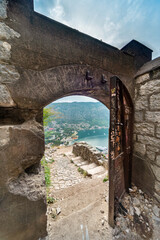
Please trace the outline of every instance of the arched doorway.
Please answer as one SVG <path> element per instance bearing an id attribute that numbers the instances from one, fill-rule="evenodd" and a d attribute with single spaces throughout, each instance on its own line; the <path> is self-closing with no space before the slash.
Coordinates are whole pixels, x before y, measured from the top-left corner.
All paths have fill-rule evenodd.
<path id="1" fill-rule="evenodd" d="M 93 103 L 93 99 L 86 97 L 88 102 L 82 102 L 83 96 L 78 96 L 78 102 L 67 102 L 69 97 L 62 98 L 58 101 L 54 102 L 47 106 L 47 109 L 53 109 L 57 112 L 62 113 L 62 117 L 53 121 L 47 129 L 47 131 L 52 132 L 54 136 L 49 143 L 48 138 L 46 138 L 48 144 L 46 147 L 46 158 L 52 163 L 47 163 L 50 169 L 51 183 L 49 190 L 49 200 L 53 198 L 57 200 L 53 203 L 48 204 L 48 233 L 51 239 L 81 239 L 84 235 L 94 239 L 103 239 L 111 233 L 111 228 L 109 228 L 107 220 L 108 212 L 108 176 L 107 165 L 105 169 L 102 164 L 107 164 L 107 160 L 102 153 L 102 159 L 98 150 L 83 143 L 77 144 L 70 146 L 71 136 L 73 132 L 78 131 L 78 139 L 80 142 L 83 135 L 87 136 L 83 140 L 88 141 L 93 144 L 93 141 L 96 141 L 99 147 L 101 146 L 101 141 L 105 141 L 104 145 L 107 149 L 108 142 L 107 133 L 108 135 L 109 117 L 109 112 L 103 104 L 97 101 Z M 72 152 L 71 147 L 77 150 L 76 155 Z M 61 209 L 61 213 L 56 214 L 57 209 Z M 101 159 L 101 164 L 96 162 Z M 70 132 L 66 135 L 68 128 Z M 90 156 L 94 153 L 94 158 Z M 56 144 L 61 146 L 52 146 Z M 78 154 L 83 155 L 81 158 Z M 89 132 L 90 137 L 87 137 Z M 59 135 L 61 131 L 62 136 Z M 72 228 L 68 227 L 72 225 Z M 102 228 L 104 229 L 102 234 Z"/>
<path id="2" fill-rule="evenodd" d="M 110 135 L 109 144 L 110 142 L 109 151 L 109 179 L 110 183 L 109 188 L 109 222 L 111 226 L 114 226 L 114 220 L 119 207 L 119 203 L 124 194 L 128 189 L 131 183 L 132 152 L 132 130 L 133 110 L 133 106 L 131 98 L 129 93 L 126 87 L 120 79 L 116 76 L 114 76 L 110 73 L 103 71 L 103 73 L 101 69 L 96 69 L 89 66 L 83 66 L 85 65 L 77 66 L 72 65 L 70 66 L 65 66 L 57 67 L 41 74 L 45 76 L 49 74 L 48 80 L 53 77 L 55 81 L 51 82 L 52 88 L 47 97 L 45 101 L 45 104 L 62 97 L 75 94 L 79 95 L 90 96 L 98 100 L 110 109 Z M 54 96 L 52 90 L 56 91 Z M 46 85 L 50 83 L 49 80 Z M 43 105 L 44 103 L 40 103 Z"/>

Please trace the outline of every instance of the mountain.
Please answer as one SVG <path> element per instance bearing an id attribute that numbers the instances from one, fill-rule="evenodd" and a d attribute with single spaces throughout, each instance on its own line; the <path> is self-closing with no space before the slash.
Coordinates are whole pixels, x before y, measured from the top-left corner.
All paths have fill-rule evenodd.
<path id="1" fill-rule="evenodd" d="M 54 103 L 54 102 L 47 106 L 48 107 L 53 109 L 56 111 L 61 113 L 59 118 L 55 120 L 58 123 L 76 124 L 83 123 L 87 123 L 91 125 L 89 126 L 96 126 L 94 125 L 108 127 L 109 125 L 109 111 L 102 103 L 98 102 L 81 102 L 61 103 Z"/>

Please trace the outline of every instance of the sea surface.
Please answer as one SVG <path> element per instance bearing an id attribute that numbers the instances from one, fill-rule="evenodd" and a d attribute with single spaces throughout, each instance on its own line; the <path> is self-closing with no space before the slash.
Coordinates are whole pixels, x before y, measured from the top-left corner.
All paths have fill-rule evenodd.
<path id="1" fill-rule="evenodd" d="M 102 129 L 88 130 L 83 130 L 78 132 L 78 140 L 75 141 L 77 142 L 84 141 L 88 143 L 90 145 L 94 147 L 105 147 L 108 151 L 108 135 L 109 131 L 106 127 L 106 129 Z"/>

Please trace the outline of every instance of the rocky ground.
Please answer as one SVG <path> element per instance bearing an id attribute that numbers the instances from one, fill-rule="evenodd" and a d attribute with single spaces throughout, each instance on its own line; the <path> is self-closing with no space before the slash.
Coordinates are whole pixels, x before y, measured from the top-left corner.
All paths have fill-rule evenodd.
<path id="1" fill-rule="evenodd" d="M 48 231 L 50 240 L 112 240 L 120 239 L 121 240 L 160 240 L 160 206 L 152 198 L 148 196 L 135 186 L 129 189 L 129 194 L 126 193 L 123 199 L 120 203 L 115 223 L 115 228 L 111 229 L 107 222 L 108 214 L 108 195 L 109 181 L 103 182 L 103 180 L 106 176 L 107 172 L 103 170 L 97 174 L 97 167 L 93 163 L 87 164 L 79 157 L 75 157 L 72 153 L 72 147 L 62 147 L 58 148 L 50 148 L 46 150 L 46 160 L 50 162 L 51 174 L 51 184 L 49 192 L 49 197 L 55 199 L 54 203 L 48 204 L 48 208 L 47 212 L 48 218 Z M 88 178 L 85 170 L 89 173 L 92 173 Z M 53 158 L 55 162 L 51 162 Z"/>
<path id="2" fill-rule="evenodd" d="M 49 194 L 50 197 L 55 199 L 54 203 L 48 205 L 48 231 L 50 240 L 80 240 L 78 239 L 87 240 L 101 240 L 112 239 L 112 230 L 109 226 L 107 221 L 108 213 L 108 182 L 103 182 L 104 177 L 107 172 L 102 172 L 98 174 L 95 174 L 93 178 L 79 172 L 78 167 L 74 165 L 72 159 L 76 157 L 71 154 L 71 147 L 60 147 L 62 148 L 51 149 L 51 148 L 46 151 L 46 158 L 49 162 L 49 159 L 54 159 L 54 162 L 50 164 L 51 168 L 51 184 Z"/>
<path id="3" fill-rule="evenodd" d="M 116 224 L 115 228 L 113 232 L 114 239 L 127 240 L 140 240 L 144 239 L 151 240 L 160 240 L 160 206 L 150 197 L 149 197 L 143 192 L 135 186 L 134 186 L 130 189 L 129 190 L 129 194 L 126 194 L 121 203 L 120 210 L 116 219 Z"/>

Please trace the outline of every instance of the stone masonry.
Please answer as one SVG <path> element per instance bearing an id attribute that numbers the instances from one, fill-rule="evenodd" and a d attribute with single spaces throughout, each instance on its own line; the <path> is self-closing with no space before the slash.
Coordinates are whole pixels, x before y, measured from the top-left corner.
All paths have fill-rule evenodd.
<path id="1" fill-rule="evenodd" d="M 94 97 L 110 108 L 109 88 L 110 83 L 109 79 L 113 76 L 118 76 L 128 90 L 133 100 L 134 93 L 134 76 L 140 67 L 151 58 L 151 50 L 142 44 L 134 40 L 120 50 L 116 48 L 54 21 L 33 11 L 33 0 L 0 0 L 0 205 L 0 239 L 7 240 L 33 240 L 44 239 L 47 235 L 46 226 L 47 222 L 43 172 L 39 164 L 44 152 L 43 107 L 55 100 L 62 97 L 75 94 Z M 159 139 L 160 135 L 159 124 L 160 111 L 159 106 L 159 68 L 160 64 L 151 62 L 147 71 L 140 70 L 136 78 L 135 119 L 134 139 L 133 180 L 147 192 L 154 195 L 158 201 L 160 197 L 159 161 Z M 84 84 L 85 71 L 89 71 L 93 77 L 93 85 Z M 104 73 L 106 82 L 101 81 Z M 156 66 L 153 70 L 151 65 Z"/>
<path id="2" fill-rule="evenodd" d="M 139 186 L 146 192 L 153 195 L 160 203 L 160 57 L 154 60 L 145 64 L 138 72 L 135 79 L 135 108 L 134 131 L 134 149 L 133 172 L 133 179 L 134 183 Z"/>
<path id="3" fill-rule="evenodd" d="M 11 54 L 11 49 L 12 47 L 10 43 L 10 40 L 14 38 L 19 38 L 20 34 L 8 26 L 7 26 L 5 22 L 3 22 L 7 17 L 7 1 L 5 0 L 0 1 L 2 2 L 0 6 L 1 10 L 0 11 L 0 107 L 10 107 L 15 106 L 15 104 L 6 85 L 6 83 L 10 83 L 14 82 L 18 80 L 20 76 L 16 69 L 15 68 L 10 62 Z"/>

